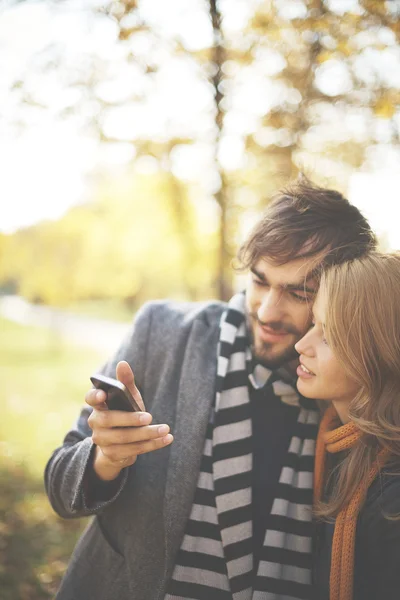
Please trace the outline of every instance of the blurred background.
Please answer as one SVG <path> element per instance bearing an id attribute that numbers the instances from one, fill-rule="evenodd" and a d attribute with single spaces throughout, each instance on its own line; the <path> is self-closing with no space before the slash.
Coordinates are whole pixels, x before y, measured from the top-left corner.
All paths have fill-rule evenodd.
<path id="1" fill-rule="evenodd" d="M 369 217 L 385 248 L 400 248 L 400 0 L 127 0 L 113 3 L 96 0 L 23 1 L 1 0 L 0 5 L 0 343 L 0 593 L 2 600 L 42 600 L 53 597 L 83 522 L 63 522 L 53 514 L 43 493 L 42 475 L 45 463 L 77 416 L 91 375 L 114 350 L 138 307 L 148 299 L 168 297 L 193 300 L 229 297 L 239 284 L 229 266 L 237 248 L 275 191 L 302 172 L 318 184 L 339 189 Z"/>

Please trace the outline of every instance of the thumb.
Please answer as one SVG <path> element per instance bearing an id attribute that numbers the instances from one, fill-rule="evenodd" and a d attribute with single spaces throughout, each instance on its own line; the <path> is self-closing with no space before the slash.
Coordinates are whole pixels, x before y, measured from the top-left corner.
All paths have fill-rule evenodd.
<path id="1" fill-rule="evenodd" d="M 128 362 L 124 361 L 119 361 L 116 367 L 116 376 L 119 381 L 124 384 L 131 394 L 136 401 L 142 411 L 146 411 L 142 397 L 138 389 L 135 384 L 134 374 Z"/>

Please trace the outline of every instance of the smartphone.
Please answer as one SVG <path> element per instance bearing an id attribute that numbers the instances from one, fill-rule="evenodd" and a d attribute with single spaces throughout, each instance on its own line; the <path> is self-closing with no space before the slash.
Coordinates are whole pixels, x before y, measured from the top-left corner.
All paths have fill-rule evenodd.
<path id="1" fill-rule="evenodd" d="M 100 374 L 96 374 L 89 378 L 96 389 L 105 391 L 107 395 L 106 404 L 110 410 L 116 410 L 133 412 L 142 410 L 124 384 L 117 380 Z"/>

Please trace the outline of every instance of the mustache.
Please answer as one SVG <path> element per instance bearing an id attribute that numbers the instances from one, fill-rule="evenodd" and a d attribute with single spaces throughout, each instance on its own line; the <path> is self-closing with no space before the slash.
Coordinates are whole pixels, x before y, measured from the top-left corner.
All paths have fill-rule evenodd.
<path id="1" fill-rule="evenodd" d="M 259 319 L 256 313 L 249 313 L 249 317 L 258 323 L 261 327 L 267 327 L 274 331 L 287 333 L 300 336 L 298 335 L 302 334 L 292 325 L 281 321 L 274 321 L 264 322 Z"/>

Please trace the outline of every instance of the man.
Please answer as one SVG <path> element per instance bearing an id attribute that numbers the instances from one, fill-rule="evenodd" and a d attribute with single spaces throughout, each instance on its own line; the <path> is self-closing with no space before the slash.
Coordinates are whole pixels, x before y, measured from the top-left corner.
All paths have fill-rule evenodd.
<path id="1" fill-rule="evenodd" d="M 228 305 L 218 302 L 201 304 L 149 303 L 138 313 L 133 330 L 113 359 L 104 367 L 104 374 L 118 377 L 148 412 L 128 413 L 106 410 L 104 392 L 90 390 L 76 427 L 67 434 L 63 446 L 55 451 L 46 468 L 46 487 L 53 507 L 63 518 L 96 515 L 76 547 L 58 595 L 58 600 L 147 600 L 210 599 L 259 600 L 311 598 L 311 518 L 313 462 L 318 413 L 314 404 L 299 397 L 295 389 L 295 370 L 298 364 L 294 345 L 310 327 L 310 311 L 318 283 L 318 271 L 326 265 L 351 259 L 374 248 L 376 240 L 365 218 L 338 193 L 302 181 L 279 193 L 238 254 L 241 267 L 250 270 L 245 293 L 235 295 Z"/>

